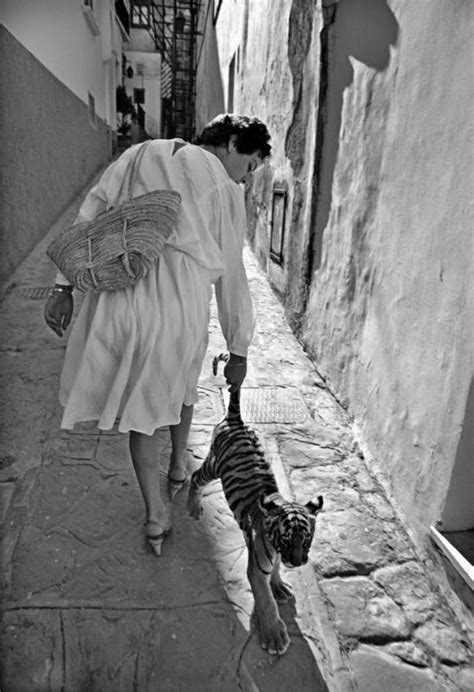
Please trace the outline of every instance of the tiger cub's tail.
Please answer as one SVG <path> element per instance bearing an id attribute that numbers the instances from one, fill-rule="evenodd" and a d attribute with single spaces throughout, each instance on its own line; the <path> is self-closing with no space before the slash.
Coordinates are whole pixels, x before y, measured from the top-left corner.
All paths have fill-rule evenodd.
<path id="1" fill-rule="evenodd" d="M 231 393 L 230 394 L 228 408 L 226 416 L 226 420 L 229 422 L 236 422 L 241 423 L 242 421 L 240 409 L 240 387 Z M 217 375 L 219 361 L 229 362 L 229 353 L 220 353 L 219 355 L 214 357 L 212 363 L 213 374 Z"/>
<path id="2" fill-rule="evenodd" d="M 227 421 L 232 422 L 236 422 L 241 423 L 242 421 L 240 409 L 240 386 L 236 390 L 230 393 L 229 403 L 227 412 L 226 417 Z"/>

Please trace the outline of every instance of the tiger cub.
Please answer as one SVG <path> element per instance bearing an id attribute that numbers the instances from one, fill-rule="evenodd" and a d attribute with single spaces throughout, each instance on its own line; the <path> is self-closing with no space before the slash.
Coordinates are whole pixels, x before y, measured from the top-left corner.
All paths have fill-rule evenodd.
<path id="1" fill-rule="evenodd" d="M 254 595 L 256 612 L 258 616 L 261 646 L 271 654 L 283 654 L 291 643 L 285 625 L 279 614 L 277 601 L 287 601 L 292 595 L 290 589 L 282 580 L 279 572 L 280 562 L 289 567 L 297 567 L 306 563 L 315 528 L 316 515 L 323 507 L 322 495 L 304 505 L 284 500 L 279 493 L 275 478 L 254 431 L 243 423 L 240 413 L 240 389 L 231 394 L 226 417 L 215 427 L 209 452 L 201 467 L 192 474 L 186 507 L 193 518 L 199 519 L 202 513 L 201 499 L 204 486 L 211 481 L 220 478 L 225 496 L 237 522 L 245 535 L 248 551 L 248 562 L 247 575 Z M 226 359 L 222 354 L 214 359 L 213 368 L 217 373 L 217 361 Z"/>

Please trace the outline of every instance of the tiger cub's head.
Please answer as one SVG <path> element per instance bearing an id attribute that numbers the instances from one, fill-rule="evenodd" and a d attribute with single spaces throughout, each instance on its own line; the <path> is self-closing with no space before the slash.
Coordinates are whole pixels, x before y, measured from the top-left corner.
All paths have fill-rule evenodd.
<path id="1" fill-rule="evenodd" d="M 273 547 L 281 556 L 282 562 L 288 567 L 295 567 L 306 564 L 316 525 L 316 516 L 323 506 L 323 496 L 318 496 L 317 501 L 309 501 L 305 506 L 298 503 L 285 501 L 277 492 L 266 496 L 264 495 L 260 498 L 259 505 L 263 515 L 263 525 L 265 533 Z"/>

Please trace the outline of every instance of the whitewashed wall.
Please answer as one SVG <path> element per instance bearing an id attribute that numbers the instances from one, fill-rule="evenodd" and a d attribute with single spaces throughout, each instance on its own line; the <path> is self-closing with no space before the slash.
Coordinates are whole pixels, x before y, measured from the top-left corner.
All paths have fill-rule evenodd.
<path id="1" fill-rule="evenodd" d="M 463 428 L 473 423 L 464 419 L 472 374 L 473 324 L 472 283 L 473 277 L 472 214 L 473 157 L 472 40 L 474 24 L 473 3 L 436 1 L 411 3 L 400 0 L 388 3 L 398 26 L 396 44 L 390 47 L 390 61 L 382 71 L 350 55 L 353 81 L 344 89 L 339 148 L 335 167 L 329 221 L 324 232 L 322 264 L 314 274 L 304 336 L 315 358 L 339 395 L 347 400 L 369 451 L 384 473 L 390 491 L 421 534 L 434 522 L 441 518 Z M 336 23 L 335 43 L 348 44 L 360 3 L 341 2 Z"/>
<path id="2" fill-rule="evenodd" d="M 121 36 L 115 17 L 113 0 L 95 0 L 92 26 L 88 23 L 79 0 L 4 0 L 0 4 L 0 88 L 3 119 L 0 134 L 0 147 L 5 170 L 4 183 L 0 190 L 0 233 L 3 251 L 0 260 L 0 282 L 7 282 L 15 268 L 43 236 L 62 211 L 79 193 L 112 154 L 112 131 L 116 126 L 115 87 L 121 75 Z M 89 93 L 95 100 L 95 115 L 89 106 Z"/>
<path id="3" fill-rule="evenodd" d="M 249 198 L 252 242 L 312 357 L 332 388 L 353 415 L 369 459 L 380 472 L 388 490 L 420 537 L 427 537 L 428 526 L 447 515 L 448 488 L 474 485 L 472 460 L 468 462 L 474 430 L 466 414 L 473 369 L 473 212 L 472 37 L 474 33 L 474 2 L 432 0 L 341 0 L 328 31 L 328 89 L 322 102 L 320 88 L 322 3 L 275 0 L 233 0 L 223 3 L 217 31 L 225 93 L 229 62 L 240 45 L 241 65 L 235 92 L 235 111 L 250 112 L 263 118 L 272 130 L 274 150 L 272 162 L 256 176 Z M 268 260 L 272 184 L 283 181 L 288 184 L 289 198 L 285 264 L 281 268 Z M 309 298 L 306 308 L 304 270 L 313 260 Z"/>
<path id="4" fill-rule="evenodd" d="M 114 4 L 112 0 L 95 0 L 92 21 L 92 27 L 97 26 L 98 34 L 90 26 L 80 0 L 2 0 L 0 7 L 0 20 L 14 37 L 28 50 L 68 88 L 87 105 L 89 92 L 95 99 L 96 114 L 115 128 L 115 86 L 120 79 L 122 38 L 115 19 Z"/>

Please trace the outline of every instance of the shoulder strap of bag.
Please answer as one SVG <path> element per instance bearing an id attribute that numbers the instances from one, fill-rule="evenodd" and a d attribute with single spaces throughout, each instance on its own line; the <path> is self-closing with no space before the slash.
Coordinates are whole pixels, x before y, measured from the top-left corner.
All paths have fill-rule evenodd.
<path id="1" fill-rule="evenodd" d="M 146 149 L 150 143 L 150 140 L 146 140 L 138 149 L 137 153 L 134 158 L 131 169 L 129 178 L 129 182 L 127 199 L 130 200 L 132 195 L 133 188 L 141 161 Z"/>

